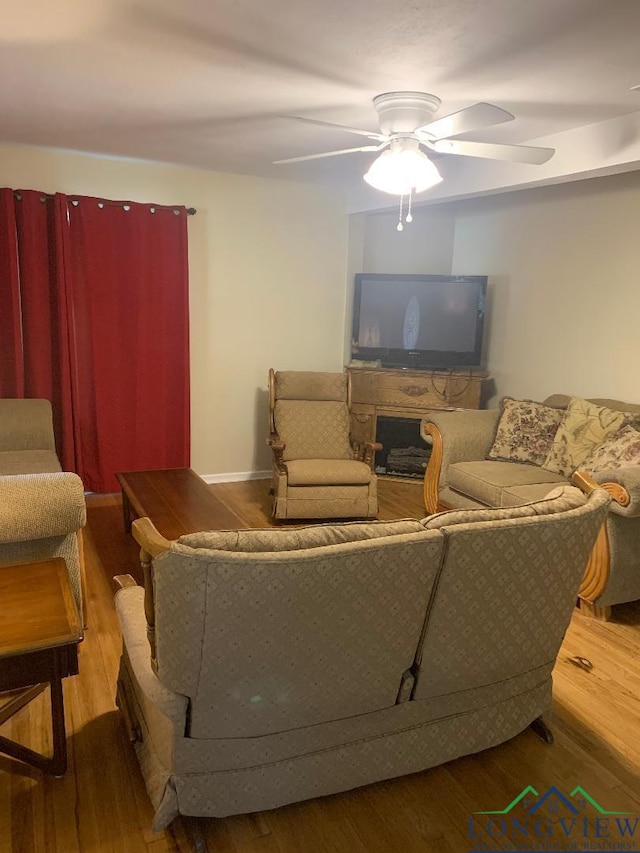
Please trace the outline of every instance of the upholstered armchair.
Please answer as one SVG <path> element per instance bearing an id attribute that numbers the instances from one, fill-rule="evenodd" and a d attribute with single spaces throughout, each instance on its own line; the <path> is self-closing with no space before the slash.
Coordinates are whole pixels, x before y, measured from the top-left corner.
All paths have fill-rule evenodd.
<path id="1" fill-rule="evenodd" d="M 376 477 L 372 470 L 373 452 L 382 446 L 371 442 L 365 444 L 352 441 L 350 435 L 350 377 L 345 373 L 290 371 L 273 371 L 269 370 L 269 408 L 270 432 L 268 443 L 273 452 L 273 487 L 274 499 L 273 514 L 276 519 L 306 518 L 373 518 L 378 512 Z"/>

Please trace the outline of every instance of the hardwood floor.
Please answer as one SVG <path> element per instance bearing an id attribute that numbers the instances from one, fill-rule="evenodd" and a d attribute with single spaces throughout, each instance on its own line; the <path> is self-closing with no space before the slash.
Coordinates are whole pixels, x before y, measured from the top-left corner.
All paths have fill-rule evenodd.
<path id="1" fill-rule="evenodd" d="M 136 544 L 123 533 L 119 496 L 89 497 L 89 521 L 85 537 L 89 605 L 86 638 L 80 647 L 80 675 L 64 680 L 70 769 L 60 781 L 0 755 L 0 853 L 135 853 L 191 850 L 194 828 L 205 836 L 209 850 L 234 853 L 464 853 L 475 848 L 467 836 L 468 819 L 474 811 L 503 808 L 528 784 L 542 792 L 554 784 L 567 793 L 580 784 L 606 808 L 640 814 L 640 605 L 617 607 L 612 623 L 590 621 L 576 611 L 555 670 L 555 706 L 550 722 L 556 736 L 555 745 L 547 746 L 529 730 L 504 745 L 422 773 L 260 814 L 218 820 L 176 821 L 166 833 L 151 832 L 152 809 L 113 697 L 121 644 L 113 604 L 112 575 L 128 571 L 138 577 Z M 267 481 L 212 485 L 218 497 L 249 526 L 270 526 Z M 50 750 L 48 693 L 44 693 L 0 728 L 2 733 L 39 750 Z M 386 480 L 380 482 L 381 518 L 423 516 L 421 484 Z M 567 661 L 577 654 L 594 663 L 588 673 Z M 510 850 L 505 841 L 495 840 L 492 850 Z"/>

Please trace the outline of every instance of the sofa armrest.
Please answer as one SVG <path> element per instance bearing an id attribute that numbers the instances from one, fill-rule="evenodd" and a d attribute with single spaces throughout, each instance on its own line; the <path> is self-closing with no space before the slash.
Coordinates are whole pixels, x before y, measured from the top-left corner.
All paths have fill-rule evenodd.
<path id="1" fill-rule="evenodd" d="M 628 465 L 623 467 L 600 472 L 593 475 L 594 480 L 609 492 L 612 498 L 610 510 L 618 515 L 628 517 L 640 517 L 640 466 L 634 465 Z"/>
<path id="2" fill-rule="evenodd" d="M 0 399 L 0 451 L 23 450 L 48 450 L 55 453 L 55 444 L 53 428 L 51 404 L 46 399 Z"/>
<path id="3" fill-rule="evenodd" d="M 134 585 L 119 590 L 115 597 L 115 605 L 123 636 L 123 641 L 135 679 L 148 700 L 169 719 L 173 722 L 180 733 L 185 731 L 188 698 L 169 689 L 162 683 L 152 669 L 149 644 L 147 640 L 147 624 L 144 607 L 144 588 Z"/>
<path id="4" fill-rule="evenodd" d="M 81 529 L 86 524 L 86 509 L 83 483 L 75 473 L 61 472 L 55 473 L 0 476 L 0 543 L 6 544 L 67 535 Z"/>
<path id="5" fill-rule="evenodd" d="M 425 441 L 432 443 L 432 452 L 425 476 L 425 505 L 429 513 L 437 512 L 439 489 L 447 484 L 447 474 L 449 466 L 457 462 L 480 460 L 484 459 L 493 442 L 496 427 L 501 413 L 498 408 L 488 410 L 474 410 L 431 412 L 429 418 L 423 420 L 421 426 L 421 435 Z"/>

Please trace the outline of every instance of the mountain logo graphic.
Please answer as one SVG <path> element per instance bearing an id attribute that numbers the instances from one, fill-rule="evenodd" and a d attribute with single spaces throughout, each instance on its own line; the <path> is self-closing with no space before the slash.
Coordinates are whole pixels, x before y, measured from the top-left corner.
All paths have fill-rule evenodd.
<path id="1" fill-rule="evenodd" d="M 581 786 L 575 787 L 568 796 L 564 794 L 554 785 L 541 795 L 533 786 L 529 785 L 522 790 L 504 809 L 473 812 L 474 814 L 491 815 L 505 815 L 509 813 L 520 804 L 531 815 L 536 815 L 545 807 L 552 811 L 557 812 L 562 808 L 566 809 L 570 814 L 577 815 L 590 805 L 601 815 L 628 815 L 630 812 L 606 810 Z"/>

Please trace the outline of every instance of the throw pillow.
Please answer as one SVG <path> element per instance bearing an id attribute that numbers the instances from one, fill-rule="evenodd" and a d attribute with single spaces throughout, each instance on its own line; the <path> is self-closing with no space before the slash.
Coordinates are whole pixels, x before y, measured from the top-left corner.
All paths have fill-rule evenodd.
<path id="1" fill-rule="evenodd" d="M 564 410 L 550 407 L 541 403 L 504 397 L 501 402 L 502 411 L 493 444 L 487 455 L 488 459 L 518 462 L 542 466 L 550 451 L 558 428 L 564 416 Z"/>
<path id="2" fill-rule="evenodd" d="M 640 465 L 640 432 L 631 425 L 626 425 L 612 434 L 581 463 L 581 467 L 589 473 L 594 474 L 607 470 L 619 468 L 628 465 Z"/>
<path id="3" fill-rule="evenodd" d="M 607 437 L 618 430 L 629 417 L 626 413 L 599 406 L 580 398 L 571 398 L 565 414 L 556 434 L 549 454 L 542 467 L 568 477 L 579 467 L 595 448 L 602 444 Z"/>

